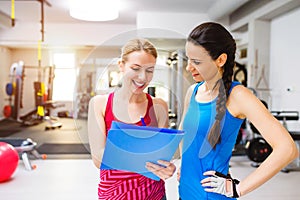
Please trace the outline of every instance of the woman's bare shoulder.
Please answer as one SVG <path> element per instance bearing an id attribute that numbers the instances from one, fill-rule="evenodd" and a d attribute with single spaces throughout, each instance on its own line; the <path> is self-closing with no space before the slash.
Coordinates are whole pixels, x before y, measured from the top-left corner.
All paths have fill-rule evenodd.
<path id="1" fill-rule="evenodd" d="M 167 102 L 161 98 L 157 97 L 152 97 L 153 103 L 154 107 L 155 106 L 159 105 L 167 108 L 168 106 L 167 107 Z"/>
<path id="2" fill-rule="evenodd" d="M 89 106 L 92 106 L 93 109 L 102 110 L 104 110 L 106 106 L 109 94 L 100 94 L 102 95 L 97 95 L 92 97 L 90 101 Z"/>
<path id="3" fill-rule="evenodd" d="M 255 96 L 252 91 L 248 88 L 242 85 L 238 85 L 234 87 L 233 88 L 230 94 L 230 97 L 241 100 L 242 99 L 246 100 L 247 98 Z"/>
<path id="4" fill-rule="evenodd" d="M 109 95 L 110 94 L 102 94 L 100 95 L 96 95 L 91 98 L 91 100 L 96 101 L 100 101 L 107 100 Z"/>

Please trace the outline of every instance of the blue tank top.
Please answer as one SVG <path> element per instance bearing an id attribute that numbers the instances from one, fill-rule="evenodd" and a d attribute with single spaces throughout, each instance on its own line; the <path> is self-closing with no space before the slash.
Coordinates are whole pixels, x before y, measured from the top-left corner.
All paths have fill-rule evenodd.
<path id="1" fill-rule="evenodd" d="M 195 97 L 199 86 L 203 84 L 203 82 L 199 82 L 196 86 L 192 94 L 187 112 L 183 122 L 183 130 L 185 131 L 185 135 L 183 141 L 181 173 L 179 188 L 179 194 L 182 200 L 200 200 L 232 199 L 221 194 L 205 192 L 200 183 L 201 180 L 206 177 L 202 175 L 205 171 L 214 170 L 228 175 L 229 169 L 229 163 L 236 140 L 238 132 L 243 121 L 242 119 L 236 118 L 230 114 L 226 108 L 226 112 L 221 122 L 221 143 L 217 144 L 215 149 L 213 149 L 207 139 L 209 131 L 215 120 L 216 110 L 216 99 L 210 102 L 204 103 L 200 103 L 195 100 Z M 232 83 L 229 93 L 231 92 L 232 88 L 241 83 L 233 82 Z"/>

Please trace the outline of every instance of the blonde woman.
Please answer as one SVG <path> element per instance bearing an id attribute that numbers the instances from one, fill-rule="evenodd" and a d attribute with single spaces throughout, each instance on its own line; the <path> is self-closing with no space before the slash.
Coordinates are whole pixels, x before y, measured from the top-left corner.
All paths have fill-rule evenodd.
<path id="1" fill-rule="evenodd" d="M 120 70 L 123 74 L 123 79 L 122 86 L 114 92 L 107 95 L 99 95 L 92 98 L 89 105 L 88 126 L 88 132 L 92 158 L 96 167 L 100 167 L 105 145 L 107 135 L 113 120 L 130 124 L 143 125 L 144 122 L 147 126 L 164 127 L 168 127 L 168 110 L 166 102 L 159 98 L 153 98 L 148 94 L 143 92 L 152 79 L 156 63 L 157 53 L 156 49 L 147 39 L 132 39 L 122 49 L 122 54 L 119 63 Z M 164 180 L 172 176 L 175 170 L 175 165 L 167 161 L 157 161 L 162 165 L 158 165 L 151 163 L 145 163 L 147 169 L 162 179 L 158 181 L 153 180 L 139 174 L 131 172 L 118 170 L 100 170 L 100 181 L 98 189 L 98 195 L 100 200 L 160 200 L 165 199 L 165 193 Z M 141 115 L 144 121 L 141 121 Z"/>

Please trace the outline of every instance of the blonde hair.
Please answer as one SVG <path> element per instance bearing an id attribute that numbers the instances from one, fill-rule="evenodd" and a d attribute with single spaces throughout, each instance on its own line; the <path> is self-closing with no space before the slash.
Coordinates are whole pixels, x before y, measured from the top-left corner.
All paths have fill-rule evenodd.
<path id="1" fill-rule="evenodd" d="M 144 51 L 149 54 L 153 55 L 155 58 L 156 60 L 157 56 L 157 51 L 153 44 L 149 41 L 149 40 L 141 38 L 137 38 L 135 39 L 130 40 L 123 46 L 121 54 L 121 60 L 122 62 L 126 62 L 127 60 L 127 56 L 131 53 L 137 51 Z"/>

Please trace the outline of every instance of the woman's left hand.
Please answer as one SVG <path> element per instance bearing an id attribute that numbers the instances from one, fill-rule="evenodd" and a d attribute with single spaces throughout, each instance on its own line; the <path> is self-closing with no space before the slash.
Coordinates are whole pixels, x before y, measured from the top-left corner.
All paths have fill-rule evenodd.
<path id="1" fill-rule="evenodd" d="M 153 173 L 163 180 L 165 180 L 171 177 L 174 173 L 176 169 L 176 167 L 173 163 L 166 161 L 162 160 L 158 160 L 157 162 L 161 165 L 159 165 L 149 162 L 147 162 L 145 167 L 151 172 Z"/>
<path id="2" fill-rule="evenodd" d="M 237 198 L 241 196 L 241 194 L 238 187 L 239 182 L 237 179 L 233 179 L 230 175 L 225 175 L 219 172 L 213 171 L 205 171 L 203 175 L 208 177 L 201 180 L 201 184 L 206 192 L 212 192 L 221 194 L 231 198 Z"/>

